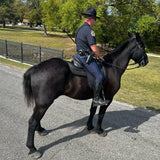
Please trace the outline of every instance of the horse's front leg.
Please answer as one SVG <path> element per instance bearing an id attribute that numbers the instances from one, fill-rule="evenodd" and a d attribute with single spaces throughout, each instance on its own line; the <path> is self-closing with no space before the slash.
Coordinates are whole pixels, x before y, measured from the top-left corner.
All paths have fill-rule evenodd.
<path id="1" fill-rule="evenodd" d="M 94 106 L 93 103 L 93 101 L 90 109 L 90 114 L 87 124 L 87 128 L 90 132 L 91 131 L 94 129 L 93 122 L 93 118 L 96 112 L 97 108 L 97 106 Z"/>
<path id="2" fill-rule="evenodd" d="M 96 132 L 99 134 L 104 134 L 105 137 L 105 133 L 103 129 L 102 128 L 102 123 L 106 110 L 112 101 L 110 101 L 107 105 L 101 106 L 99 111 L 97 124 L 96 128 Z"/>

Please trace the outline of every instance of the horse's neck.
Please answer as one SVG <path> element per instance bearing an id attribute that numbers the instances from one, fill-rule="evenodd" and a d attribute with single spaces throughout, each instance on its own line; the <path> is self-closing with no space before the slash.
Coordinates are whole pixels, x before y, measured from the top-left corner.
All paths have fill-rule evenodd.
<path id="1" fill-rule="evenodd" d="M 115 68 L 119 70 L 117 71 L 121 74 L 123 74 L 127 67 L 129 63 L 130 59 L 130 53 L 131 49 L 130 51 L 129 47 L 126 47 L 122 52 L 117 55 L 112 57 L 113 63 L 114 66 L 118 66 Z"/>

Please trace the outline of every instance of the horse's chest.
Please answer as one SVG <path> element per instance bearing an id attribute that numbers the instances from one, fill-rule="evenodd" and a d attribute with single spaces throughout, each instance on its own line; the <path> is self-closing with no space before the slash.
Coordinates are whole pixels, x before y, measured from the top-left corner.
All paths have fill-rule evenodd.
<path id="1" fill-rule="evenodd" d="M 109 78 L 106 84 L 105 91 L 105 92 L 107 95 L 108 96 L 112 96 L 113 97 L 119 89 L 120 87 L 120 81 L 116 78 Z"/>

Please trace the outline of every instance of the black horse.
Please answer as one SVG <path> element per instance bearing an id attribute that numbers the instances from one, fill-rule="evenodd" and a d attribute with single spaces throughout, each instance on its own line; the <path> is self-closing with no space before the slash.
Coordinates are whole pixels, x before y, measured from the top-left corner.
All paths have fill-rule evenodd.
<path id="1" fill-rule="evenodd" d="M 67 62 L 61 59 L 56 58 L 52 58 L 32 67 L 25 72 L 23 82 L 24 92 L 28 105 L 31 105 L 33 101 L 35 105 L 33 114 L 29 121 L 27 144 L 26 144 L 30 151 L 28 154 L 35 158 L 38 158 L 42 155 L 37 150 L 34 145 L 34 139 L 35 131 L 37 131 L 42 135 L 46 135 L 47 131 L 41 127 L 40 121 L 49 107 L 54 101 L 57 98 L 61 95 L 65 95 L 75 99 L 82 100 L 93 98 L 93 91 L 89 85 L 86 77 L 74 75 L 71 71 Z M 105 62 L 103 62 L 104 69 L 108 76 L 108 78 L 104 81 L 103 85 L 105 98 L 109 101 L 107 105 L 101 106 L 99 111 L 97 125 L 94 130 L 99 134 L 101 134 L 105 131 L 101 128 L 102 121 L 107 108 L 110 104 L 114 96 L 120 88 L 120 83 L 122 75 L 126 69 L 129 63 L 130 59 L 132 59 L 141 66 L 145 66 L 148 62 L 148 58 L 145 52 L 145 47 L 144 43 L 138 33 L 136 36 L 130 36 L 129 40 L 128 40 L 118 47 L 113 51 L 105 56 L 104 55 Z M 87 124 L 87 129 L 90 131 L 94 129 L 92 122 L 94 116 L 97 108 L 92 103 L 90 111 L 90 115 Z M 110 62 L 107 62 L 109 58 Z"/>

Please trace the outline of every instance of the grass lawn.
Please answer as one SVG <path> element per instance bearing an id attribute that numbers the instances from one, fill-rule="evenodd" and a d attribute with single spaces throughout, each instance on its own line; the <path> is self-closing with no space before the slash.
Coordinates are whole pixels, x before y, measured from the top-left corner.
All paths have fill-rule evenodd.
<path id="1" fill-rule="evenodd" d="M 19 70 L 25 71 L 31 67 L 31 65 L 25 64 L 19 63 L 21 62 L 16 62 L 16 61 L 3 58 L 0 57 L 0 64 L 5 65 L 11 68 Z"/>
<path id="2" fill-rule="evenodd" d="M 0 39 L 4 39 L 17 42 L 20 42 L 33 45 L 37 45 L 39 46 L 51 48 L 64 50 L 64 58 L 68 58 L 72 57 L 75 53 L 76 52 L 75 47 L 75 45 L 69 37 L 67 37 L 65 33 L 60 35 L 59 33 L 51 33 L 46 36 L 44 35 L 43 31 L 34 30 L 22 29 L 21 28 L 17 29 L 5 28 L 0 28 Z"/>
<path id="3" fill-rule="evenodd" d="M 121 86 L 121 87 L 119 91 L 115 97 L 115 101 L 116 100 L 129 103 L 141 107 L 154 108 L 158 110 L 160 110 L 160 58 L 153 57 L 149 57 L 149 61 L 148 65 L 142 68 L 131 70 L 126 70 L 126 71 L 122 77 Z"/>
<path id="4" fill-rule="evenodd" d="M 146 67 L 137 69 L 131 70 L 126 71 L 122 77 L 121 86 L 120 90 L 118 92 L 114 98 L 114 100 L 115 100 L 128 103 L 136 106 L 145 108 L 154 109 L 158 111 L 160 111 L 160 68 L 159 64 L 160 58 L 153 57 L 149 57 L 150 62 Z M 31 67 L 30 66 L 12 61 L 2 58 L 0 58 L 0 64 L 6 65 L 10 67 L 15 69 L 19 69 L 24 71 Z"/>
<path id="5" fill-rule="evenodd" d="M 141 107 L 153 108 L 157 110 L 160 110 L 160 58 L 154 57 L 149 57 L 149 63 L 146 67 L 137 69 L 131 70 L 126 71 L 122 77 L 121 86 L 120 90 L 119 91 L 116 95 L 114 99 L 120 101 L 125 102 Z M 44 36 L 43 31 L 24 30 L 22 29 L 15 29 L 5 28 L 7 29 L 0 28 L 0 39 L 6 39 L 12 41 L 21 42 L 34 45 L 39 45 L 43 47 L 48 47 L 58 49 L 63 49 L 64 51 L 64 58 L 71 58 L 75 53 L 75 45 L 71 40 L 71 39 L 63 35 L 66 35 L 64 34 L 60 35 L 51 33 L 48 37 Z M 21 68 L 25 70 L 30 67 L 29 66 L 6 60 L 2 58 L 0 58 L 0 64 L 4 64 L 15 68 Z"/>

